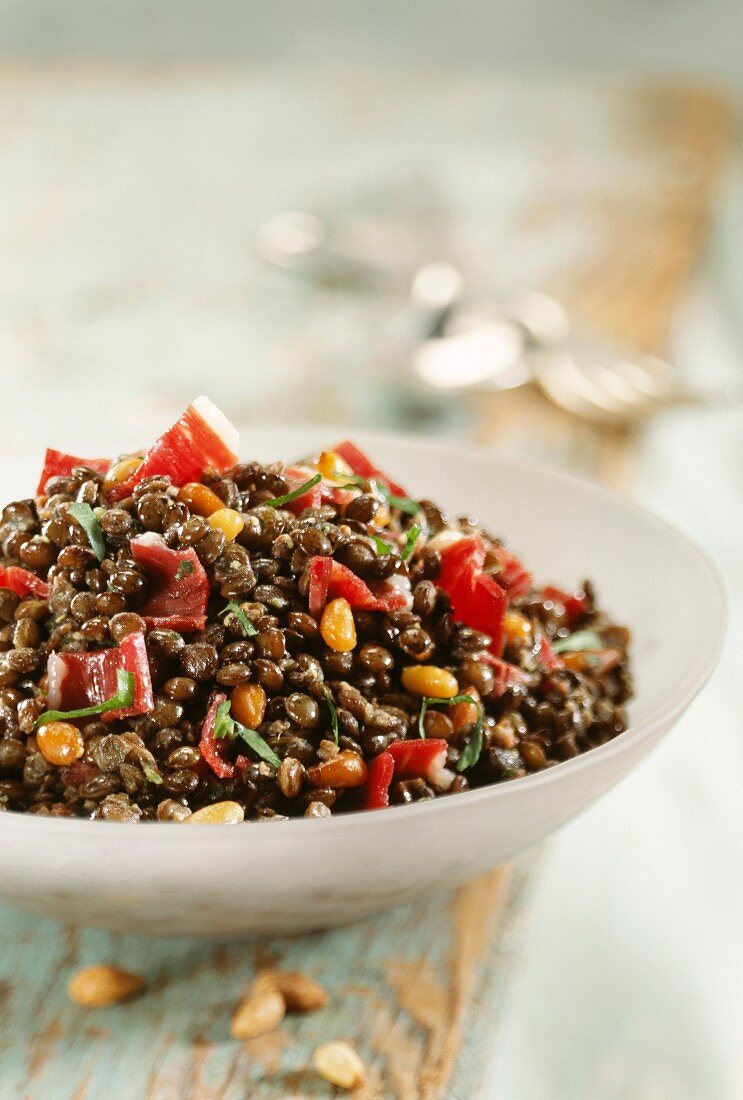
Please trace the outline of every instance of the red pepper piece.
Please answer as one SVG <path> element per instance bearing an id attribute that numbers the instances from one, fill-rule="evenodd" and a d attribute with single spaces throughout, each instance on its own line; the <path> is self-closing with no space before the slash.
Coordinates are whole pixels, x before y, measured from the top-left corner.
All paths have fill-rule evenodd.
<path id="1" fill-rule="evenodd" d="M 572 594 L 553 586 L 546 586 L 543 590 L 544 597 L 560 603 L 564 606 L 568 625 L 572 628 L 588 609 L 588 597 L 582 590 Z"/>
<path id="2" fill-rule="evenodd" d="M 129 496 L 134 488 L 143 478 L 154 475 L 168 475 L 176 487 L 200 480 L 206 468 L 210 467 L 221 473 L 233 467 L 238 459 L 239 436 L 235 428 L 218 408 L 207 397 L 198 397 L 185 411 L 178 421 L 161 436 L 146 453 L 140 466 L 130 478 L 109 490 L 108 497 L 115 501 Z"/>
<path id="3" fill-rule="evenodd" d="M 46 449 L 44 465 L 36 491 L 37 496 L 45 493 L 47 483 L 52 477 L 63 476 L 69 476 L 76 467 L 84 466 L 104 475 L 111 465 L 111 460 L 106 458 L 81 458 L 49 448 Z"/>
<path id="4" fill-rule="evenodd" d="M 495 685 L 489 696 L 491 698 L 498 698 L 504 694 L 507 689 L 517 686 L 526 682 L 528 678 L 527 673 L 522 669 L 490 653 L 483 653 L 480 658 L 491 666 L 495 672 Z"/>
<path id="5" fill-rule="evenodd" d="M 286 508 L 297 515 L 307 508 L 317 508 L 323 503 L 332 499 L 328 487 L 322 482 L 318 482 L 303 494 L 286 504 Z M 316 476 L 318 471 L 311 467 L 292 466 L 285 469 L 284 476 L 289 485 L 290 491 L 293 491 Z"/>
<path id="6" fill-rule="evenodd" d="M 531 591 L 533 584 L 532 574 L 527 571 L 520 560 L 503 547 L 499 546 L 494 548 L 494 554 L 498 562 L 497 580 L 506 591 L 510 599 L 516 599 L 527 594 Z"/>
<path id="7" fill-rule="evenodd" d="M 193 547 L 181 552 L 168 548 L 161 536 L 152 531 L 131 540 L 131 550 L 135 561 L 142 566 L 150 585 L 148 600 L 141 611 L 150 629 L 162 628 L 183 631 L 203 630 L 206 622 L 206 611 L 210 590 L 209 579 Z"/>
<path id="8" fill-rule="evenodd" d="M 216 693 L 212 698 L 202 726 L 199 748 L 200 754 L 218 778 L 222 779 L 233 778 L 236 767 L 222 756 L 222 752 L 225 742 L 219 740 L 214 737 L 214 727 L 218 706 L 226 700 L 226 695 L 222 693 Z"/>
<path id="9" fill-rule="evenodd" d="M 33 573 L 21 567 L 15 566 L 0 566 L 0 588 L 8 588 L 21 597 L 33 594 L 45 599 L 49 597 L 50 587 L 48 583 Z"/>
<path id="10" fill-rule="evenodd" d="M 436 584 L 449 594 L 455 618 L 466 625 L 491 637 L 490 651 L 497 655 L 501 653 L 503 641 L 503 621 L 508 601 L 506 593 L 494 579 L 481 571 L 486 555 L 485 545 L 479 534 L 458 540 L 441 551 L 441 568 Z"/>
<path id="11" fill-rule="evenodd" d="M 333 565 L 332 558 L 315 556 L 311 560 L 309 570 L 309 587 L 308 596 L 310 613 L 315 619 L 319 619 L 326 602 Z"/>
<path id="12" fill-rule="evenodd" d="M 384 587 L 380 586 L 373 592 L 367 584 L 347 567 L 329 558 L 315 557 L 310 564 L 309 598 L 310 612 L 315 618 L 319 617 L 326 602 L 336 598 L 345 598 L 354 610 L 387 611 L 398 610 L 408 606 L 410 597 L 401 589 L 390 585 Z"/>
<path id="13" fill-rule="evenodd" d="M 540 639 L 538 660 L 547 671 L 553 671 L 564 668 L 564 664 L 562 660 L 554 651 L 550 640 L 543 634 Z"/>
<path id="14" fill-rule="evenodd" d="M 316 508 L 324 504 L 334 504 L 340 508 L 344 508 L 357 494 L 356 490 L 346 490 L 325 481 L 321 481 L 316 484 L 305 493 L 286 504 L 286 508 L 296 514 L 300 514 L 305 508 Z M 317 470 L 311 467 L 304 467 L 294 466 L 286 468 L 284 475 L 289 484 L 290 490 L 295 490 L 317 475 Z"/>
<path id="15" fill-rule="evenodd" d="M 374 759 L 368 766 L 368 773 L 363 796 L 362 808 L 369 810 L 387 807 L 389 803 L 389 789 L 393 776 L 395 765 L 394 757 L 388 752 L 383 752 Z"/>
<path id="16" fill-rule="evenodd" d="M 135 675 L 134 699 L 129 707 L 103 713 L 100 717 L 106 722 L 150 712 L 154 705 L 152 685 L 144 635 L 136 632 L 125 637 L 118 647 L 87 653 L 52 653 L 49 657 L 47 667 L 49 705 L 52 709 L 72 710 L 99 704 L 111 698 L 117 691 L 117 670 L 122 669 Z"/>
<path id="17" fill-rule="evenodd" d="M 394 763 L 394 774 L 396 778 L 418 778 L 433 779 L 445 767 L 448 745 L 445 739 L 394 740 L 388 747 L 387 753 L 392 756 Z"/>
<path id="18" fill-rule="evenodd" d="M 408 496 L 404 489 L 376 467 L 368 457 L 351 441 L 345 440 L 335 446 L 332 450 L 344 460 L 355 474 L 368 480 L 374 479 L 383 482 L 394 495 L 404 498 Z"/>
<path id="19" fill-rule="evenodd" d="M 465 600 L 470 595 L 474 582 L 474 578 L 482 573 L 486 552 L 484 541 L 479 534 L 462 538 L 441 550 L 441 565 L 437 584 L 447 592 L 454 603 L 455 594 L 461 592 Z"/>

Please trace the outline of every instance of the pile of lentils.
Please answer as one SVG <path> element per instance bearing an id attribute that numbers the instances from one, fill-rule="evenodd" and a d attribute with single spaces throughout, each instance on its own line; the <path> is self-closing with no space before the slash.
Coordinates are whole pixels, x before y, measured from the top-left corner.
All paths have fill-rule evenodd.
<path id="1" fill-rule="evenodd" d="M 121 821 L 182 821 L 201 808 L 227 800 L 240 804 L 248 821 L 327 815 L 358 807 L 358 791 L 332 781 L 334 759 L 352 760 L 356 774 L 395 740 L 418 737 L 421 697 L 403 689 L 400 671 L 411 664 L 433 665 L 454 675 L 460 691 L 482 700 L 484 719 L 482 750 L 472 767 L 456 771 L 475 716 L 460 706 L 457 721 L 439 706 L 424 714 L 424 735 L 448 741 L 447 765 L 457 777 L 444 788 L 422 778 L 393 780 L 390 804 L 411 803 L 515 778 L 556 765 L 613 738 L 627 726 L 624 704 L 632 692 L 626 653 L 628 634 L 595 608 L 592 587 L 586 582 L 584 608 L 578 628 L 597 630 L 614 659 L 546 672 L 539 662 L 537 640 L 570 634 L 561 602 L 535 591 L 512 602 L 507 615 L 504 658 L 524 671 L 523 681 L 492 697 L 497 672 L 481 658 L 491 639 L 453 620 L 449 598 L 436 584 L 441 555 L 422 538 L 405 561 L 405 533 L 415 521 L 428 539 L 447 527 L 488 537 L 472 519 L 451 519 L 430 501 L 420 501 L 417 519 L 392 507 L 382 534 L 396 543 L 392 550 L 372 536 L 381 501 L 369 484 L 342 509 L 330 503 L 297 514 L 266 503 L 290 491 L 280 463 L 236 465 L 225 477 L 205 473 L 201 481 L 245 522 L 234 542 L 191 509 L 167 477 L 144 478 L 129 497 L 113 505 L 107 498 L 102 475 L 82 466 L 49 482 L 46 497 L 11 502 L 1 513 L 0 543 L 4 565 L 19 565 L 50 582 L 49 600 L 0 589 L 0 809 Z M 133 632 L 144 632 L 154 692 L 154 709 L 145 715 L 106 723 L 96 718 L 77 723 L 85 748 L 73 765 L 60 765 L 44 756 L 33 727 L 46 706 L 46 663 L 50 652 L 85 652 L 113 646 Z M 140 613 L 149 584 L 132 557 L 129 540 L 146 531 L 160 533 L 170 549 L 194 548 L 212 584 L 206 629 L 189 633 L 148 628 Z M 308 561 L 315 556 L 331 556 L 372 585 L 396 575 L 410 580 L 412 609 L 388 613 L 353 611 L 357 643 L 348 653 L 329 648 L 308 608 Z M 199 754 L 200 729 L 215 691 L 231 697 L 236 718 L 240 697 L 260 720 L 255 727 L 282 763 L 280 769 L 256 757 L 232 778 L 219 780 Z M 83 529 L 67 512 L 73 501 L 95 508 L 105 544 L 105 557 L 99 562 Z M 257 633 L 246 638 L 237 616 L 223 613 L 228 601 L 238 603 Z M 337 744 L 333 734 L 329 692 L 337 720 Z"/>

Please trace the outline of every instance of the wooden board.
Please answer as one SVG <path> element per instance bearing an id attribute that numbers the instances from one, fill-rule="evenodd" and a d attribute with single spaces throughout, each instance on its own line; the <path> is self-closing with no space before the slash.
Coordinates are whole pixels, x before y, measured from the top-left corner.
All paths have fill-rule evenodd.
<path id="1" fill-rule="evenodd" d="M 203 384 L 204 358 L 177 344 L 183 332 L 200 348 L 206 333 L 225 366 L 208 383 L 215 396 L 257 417 L 276 405 L 271 380 L 295 379 L 297 413 L 365 418 L 367 398 L 343 404 L 350 388 L 320 373 L 321 363 L 346 356 L 374 330 L 359 305 L 285 282 L 248 258 L 250 237 L 261 218 L 337 175 L 347 182 L 373 168 L 393 172 L 412 154 L 451 196 L 460 261 L 475 272 L 484 254 L 500 269 L 502 286 L 541 285 L 558 291 L 581 318 L 642 347 L 661 349 L 675 303 L 698 253 L 730 118 L 718 98 L 698 88 L 510 83 L 472 74 L 277 74 L 236 66 L 175 66 L 123 69 L 8 66 L 0 70 L 0 171 L 8 196 L 0 211 L 0 293 L 9 393 L 0 424 L 6 454 L 18 438 L 12 398 L 39 399 L 41 434 L 50 387 L 57 386 L 49 424 L 70 412 L 85 389 L 94 414 L 101 376 L 129 381 L 117 398 L 113 435 Z M 371 1067 L 366 1097 L 469 1100 L 486 1088 L 487 1072 L 528 921 L 535 857 L 526 857 L 462 889 L 327 935 L 218 948 L 72 930 L 7 910 L 0 912 L 3 1032 L 0 1041 L 0 1092 L 24 1100 L 185 1100 L 327 1096 L 331 1091 L 307 1068 L 315 1045 L 333 1036 L 351 1039 Z M 627 483 L 634 441 L 569 419 L 528 390 L 482 405 L 478 441 L 581 470 L 614 485 Z M 265 962 L 281 962 L 317 976 L 333 994 L 327 1010 L 302 1020 L 288 1020 L 275 1035 L 240 1046 L 226 1037 L 231 1006 Z M 147 975 L 151 993 L 125 1008 L 87 1015 L 67 1002 L 64 982 L 76 966 L 105 960 Z M 264 372 L 245 371 L 245 346 L 254 350 Z M 299 384 L 308 362 L 319 368 L 311 391 Z M 507 178 L 520 184 L 495 195 L 491 180 Z M 325 325 L 341 317 L 344 340 Z"/>

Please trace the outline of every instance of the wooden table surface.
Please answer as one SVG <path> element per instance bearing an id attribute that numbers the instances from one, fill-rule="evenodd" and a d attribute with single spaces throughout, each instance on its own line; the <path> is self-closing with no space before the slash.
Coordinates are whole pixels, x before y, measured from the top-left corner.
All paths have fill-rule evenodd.
<path id="1" fill-rule="evenodd" d="M 531 285 L 558 290 L 576 314 L 637 347 L 662 349 L 673 309 L 703 239 L 710 198 L 729 127 L 728 111 L 714 96 L 695 88 L 516 84 L 471 75 L 279 74 L 233 66 L 114 69 L 35 66 L 0 68 L 0 172 L 6 192 L 0 215 L 0 319 L 9 399 L 0 414 L 4 454 L 29 446 L 28 425 L 9 409 L 34 402 L 42 410 L 33 428 L 33 442 L 64 441 L 63 427 L 72 421 L 82 448 L 87 426 L 76 415 L 83 393 L 91 420 L 106 415 L 115 441 L 204 388 L 245 420 L 274 410 L 281 393 L 281 413 L 368 422 L 377 407 L 388 422 L 394 410 L 373 394 L 374 335 L 393 312 L 393 304 L 313 288 L 261 267 L 254 255 L 253 236 L 264 216 L 336 188 L 341 198 L 371 174 L 383 179 L 422 171 L 447 200 L 435 240 L 474 280 L 510 293 Z M 324 936 L 216 948 L 66 929 L 7 910 L 0 919 L 5 994 L 0 1057 L 2 1096 L 27 1098 L 219 1098 L 328 1095 L 327 1087 L 307 1068 L 313 1046 L 329 1037 L 351 1037 L 371 1065 L 368 1097 L 473 1097 L 484 1090 L 531 911 L 527 901 L 539 877 L 530 856 L 461 890 Z M 631 469 L 634 438 L 573 423 L 527 391 L 484 405 L 474 425 L 478 442 L 526 452 L 625 486 Z M 226 1038 L 230 1009 L 258 966 L 282 960 L 319 977 L 333 993 L 329 1009 L 240 1046 Z M 147 974 L 152 992 L 127 1008 L 89 1015 L 65 1002 L 64 981 L 75 965 L 112 961 Z"/>

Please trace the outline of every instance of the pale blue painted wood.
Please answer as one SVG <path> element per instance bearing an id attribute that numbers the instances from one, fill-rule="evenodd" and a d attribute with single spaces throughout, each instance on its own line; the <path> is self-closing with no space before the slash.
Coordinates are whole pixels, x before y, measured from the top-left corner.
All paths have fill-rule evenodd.
<path id="1" fill-rule="evenodd" d="M 389 966 L 425 962 L 444 987 L 449 987 L 452 943 L 450 928 L 455 895 L 445 894 L 416 905 L 393 910 L 377 918 L 324 934 L 255 944 L 213 944 L 109 934 L 95 929 L 72 929 L 7 908 L 0 909 L 0 1094 L 4 1100 L 219 1100 L 333 1096 L 333 1090 L 308 1067 L 315 1047 L 332 1037 L 352 1040 L 370 1069 L 369 1097 L 404 1096 L 385 1049 L 388 1029 L 397 1029 L 407 1049 L 423 1050 L 430 1038 L 425 1028 L 399 1006 L 387 978 Z M 508 1002 L 508 985 L 519 950 L 533 857 L 522 859 L 509 876 L 494 935 L 477 971 L 475 994 L 468 1005 L 464 1026 L 465 1039 L 447 1095 L 451 1100 L 472 1100 L 492 1051 L 497 1022 Z M 229 1021 L 236 1002 L 246 993 L 256 969 L 271 962 L 316 976 L 330 993 L 329 1005 L 315 1014 L 287 1017 L 276 1039 L 240 1044 L 229 1038 Z M 91 1012 L 72 1003 L 65 992 L 67 980 L 81 966 L 108 962 L 148 977 L 148 993 L 128 1004 Z"/>

